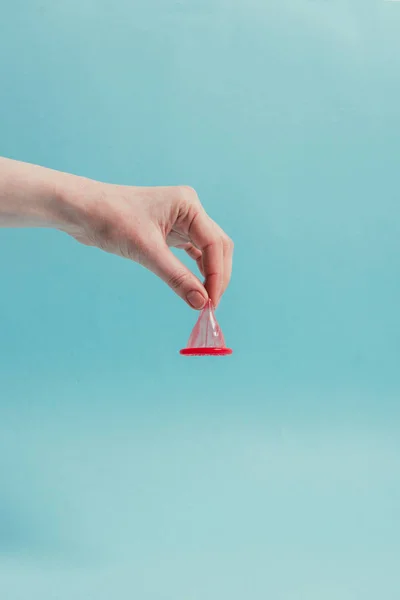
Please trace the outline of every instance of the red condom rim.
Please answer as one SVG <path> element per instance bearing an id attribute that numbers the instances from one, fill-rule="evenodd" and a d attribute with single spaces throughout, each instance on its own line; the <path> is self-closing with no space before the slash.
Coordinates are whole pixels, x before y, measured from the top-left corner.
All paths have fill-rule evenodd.
<path id="1" fill-rule="evenodd" d="M 186 356 L 218 356 L 231 355 L 233 351 L 229 348 L 224 347 L 218 348 L 208 348 L 203 347 L 199 348 L 185 348 L 180 350 L 180 354 Z"/>

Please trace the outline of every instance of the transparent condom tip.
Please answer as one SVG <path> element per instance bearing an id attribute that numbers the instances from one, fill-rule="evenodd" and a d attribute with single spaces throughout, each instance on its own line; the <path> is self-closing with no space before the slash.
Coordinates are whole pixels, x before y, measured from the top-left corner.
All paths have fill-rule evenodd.
<path id="1" fill-rule="evenodd" d="M 226 346 L 223 334 L 217 321 L 211 301 L 210 300 L 201 312 L 189 339 L 187 346 L 179 352 L 186 356 L 222 356 L 232 354 L 232 350 Z"/>

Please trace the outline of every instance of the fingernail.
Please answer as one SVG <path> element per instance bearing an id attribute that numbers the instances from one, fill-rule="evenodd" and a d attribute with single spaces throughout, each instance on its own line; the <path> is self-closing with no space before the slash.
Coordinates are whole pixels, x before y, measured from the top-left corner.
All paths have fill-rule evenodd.
<path id="1" fill-rule="evenodd" d="M 205 306 L 206 300 L 202 294 L 200 292 L 196 291 L 192 291 L 187 294 L 187 300 L 191 306 L 195 309 L 201 309 Z"/>

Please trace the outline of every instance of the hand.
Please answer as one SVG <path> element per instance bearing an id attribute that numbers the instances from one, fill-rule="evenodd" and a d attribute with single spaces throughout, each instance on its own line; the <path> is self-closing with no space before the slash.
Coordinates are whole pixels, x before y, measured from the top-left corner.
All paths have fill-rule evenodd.
<path id="1" fill-rule="evenodd" d="M 98 247 L 106 251 L 131 259 L 152 271 L 164 281 L 193 308 L 201 309 L 209 298 L 216 307 L 230 280 L 232 267 L 233 243 L 220 227 L 206 214 L 195 191 L 187 186 L 171 187 L 153 187 L 147 188 L 112 185 L 74 178 L 73 194 L 61 192 L 64 203 L 64 225 L 59 227 L 84 244 Z M 203 285 L 199 280 L 171 251 L 169 247 L 182 248 L 196 263 L 205 280 Z M 81 183 L 76 185 L 78 179 Z"/>

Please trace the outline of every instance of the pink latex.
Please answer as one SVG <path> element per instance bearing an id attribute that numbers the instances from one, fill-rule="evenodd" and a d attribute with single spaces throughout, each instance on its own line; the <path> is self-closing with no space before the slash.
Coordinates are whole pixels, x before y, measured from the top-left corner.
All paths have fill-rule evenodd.
<path id="1" fill-rule="evenodd" d="M 211 355 L 215 356 L 232 354 L 232 350 L 226 347 L 224 336 L 216 319 L 213 307 L 210 300 L 205 308 L 201 312 L 197 322 L 191 334 L 186 348 L 179 352 L 184 355 Z"/>

